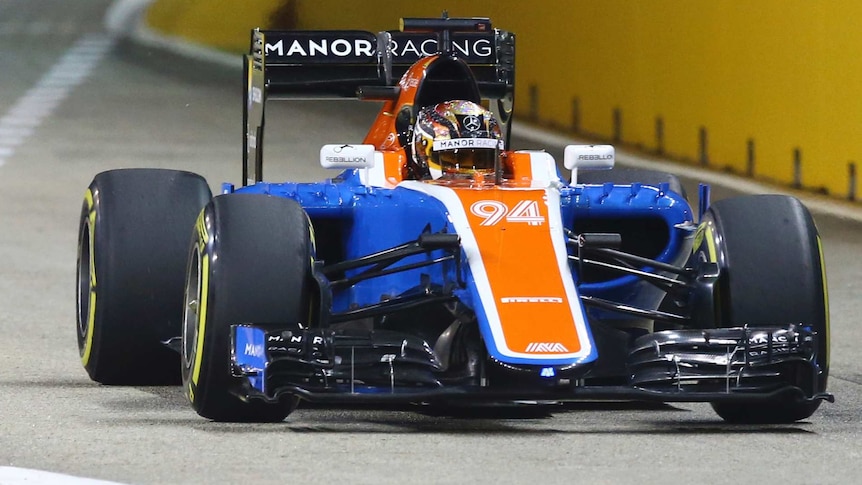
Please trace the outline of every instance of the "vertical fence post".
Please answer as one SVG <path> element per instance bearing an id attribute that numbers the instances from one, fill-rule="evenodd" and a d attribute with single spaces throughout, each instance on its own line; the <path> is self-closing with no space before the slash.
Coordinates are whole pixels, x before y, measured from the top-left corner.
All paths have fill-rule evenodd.
<path id="1" fill-rule="evenodd" d="M 748 177 L 753 177 L 755 173 L 755 143 L 753 138 L 747 139 L 747 158 L 746 173 Z"/>
<path id="2" fill-rule="evenodd" d="M 802 187 L 801 161 L 801 149 L 797 147 L 793 152 L 793 187 L 798 189 Z"/>
<path id="3" fill-rule="evenodd" d="M 529 119 L 532 121 L 538 121 L 539 117 L 538 112 L 538 87 L 535 83 L 529 86 L 528 96 L 529 110 Z"/>

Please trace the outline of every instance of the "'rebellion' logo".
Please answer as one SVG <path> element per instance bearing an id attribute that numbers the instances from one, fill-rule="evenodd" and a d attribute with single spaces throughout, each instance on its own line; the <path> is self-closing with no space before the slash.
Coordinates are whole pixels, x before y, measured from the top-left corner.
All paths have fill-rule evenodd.
<path id="1" fill-rule="evenodd" d="M 612 155 L 597 155 L 593 154 L 589 155 L 585 154 L 581 154 L 583 155 L 578 155 L 578 160 L 593 160 L 597 161 L 602 160 L 610 160 L 614 158 Z"/>
<path id="2" fill-rule="evenodd" d="M 530 353 L 566 353 L 570 351 L 560 343 L 533 342 L 535 343 L 531 343 L 526 347 L 525 352 Z"/>

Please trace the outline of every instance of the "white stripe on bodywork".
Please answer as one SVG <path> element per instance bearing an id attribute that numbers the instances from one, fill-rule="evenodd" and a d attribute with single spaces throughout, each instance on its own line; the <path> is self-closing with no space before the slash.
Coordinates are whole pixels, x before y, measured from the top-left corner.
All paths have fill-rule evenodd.
<path id="1" fill-rule="evenodd" d="M 522 150 L 515 153 L 527 153 L 530 155 L 531 177 L 531 188 L 544 188 L 552 185 L 561 183 L 554 158 L 547 152 L 536 150 Z"/>
<path id="2" fill-rule="evenodd" d="M 358 169 L 361 184 L 365 186 L 391 188 L 392 184 L 388 183 L 386 179 L 384 156 L 380 151 L 375 151 L 374 156 L 374 160 L 370 167 Z"/>
<path id="3" fill-rule="evenodd" d="M 549 231 L 563 284 L 575 325 L 581 347 L 578 352 L 563 354 L 542 354 L 518 352 L 509 348 L 505 338 L 494 295 L 477 242 L 469 223 L 463 204 L 455 191 L 445 186 L 415 181 L 405 181 L 398 186 L 426 194 L 442 202 L 448 211 L 450 220 L 461 240 L 461 245 L 466 255 L 494 340 L 494 345 L 501 354 L 508 357 L 539 360 L 580 359 L 589 355 L 592 351 L 592 342 L 580 301 L 568 263 L 560 206 L 559 190 L 555 188 L 544 188 L 548 207 Z M 534 189 L 508 188 L 502 190 L 536 190 Z"/>

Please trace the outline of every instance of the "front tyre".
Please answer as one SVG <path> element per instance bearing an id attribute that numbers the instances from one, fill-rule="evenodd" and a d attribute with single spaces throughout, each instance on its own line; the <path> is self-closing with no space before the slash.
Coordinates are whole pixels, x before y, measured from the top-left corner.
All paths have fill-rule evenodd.
<path id="1" fill-rule="evenodd" d="M 162 343 L 180 334 L 182 314 L 182 298 L 189 230 L 201 208 L 212 198 L 209 187 L 203 177 L 189 172 L 158 169 L 123 169 L 103 172 L 95 176 L 86 192 L 79 223 L 76 289 L 77 311 L 77 341 L 82 363 L 92 380 L 105 384 L 123 385 L 176 384 L 179 380 L 179 359 L 176 353 Z"/>
<path id="2" fill-rule="evenodd" d="M 790 383 L 812 393 L 825 392 L 829 368 L 829 325 L 826 281 L 820 238 L 811 215 L 801 202 L 789 196 L 773 195 L 755 195 L 731 198 L 715 202 L 706 213 L 695 241 L 695 257 L 718 263 L 721 270 L 718 302 L 723 323 L 729 326 L 748 325 L 752 327 L 796 324 L 810 328 L 817 334 L 816 375 L 806 372 L 784 376 Z M 726 421 L 736 423 L 789 423 L 811 417 L 821 402 L 788 397 L 783 399 L 755 403 L 715 402 L 712 407 Z"/>
<path id="3" fill-rule="evenodd" d="M 232 373 L 231 342 L 232 325 L 244 323 L 286 325 L 302 323 L 307 325 L 312 304 L 311 279 L 312 248 L 310 222 L 302 208 L 292 199 L 255 194 L 238 193 L 215 197 L 201 212 L 196 225 L 189 254 L 185 296 L 185 316 L 183 322 L 181 364 L 184 390 L 195 411 L 203 417 L 218 421 L 245 422 L 279 422 L 295 409 L 298 399 L 292 398 L 276 403 L 256 399 L 240 400 L 242 381 Z"/>

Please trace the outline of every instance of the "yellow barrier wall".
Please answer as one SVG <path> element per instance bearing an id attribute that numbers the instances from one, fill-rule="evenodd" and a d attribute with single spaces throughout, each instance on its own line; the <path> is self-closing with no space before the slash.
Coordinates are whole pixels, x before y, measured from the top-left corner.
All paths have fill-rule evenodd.
<path id="1" fill-rule="evenodd" d="M 185 38 L 192 42 L 230 51 L 243 52 L 248 49 L 251 28 L 269 26 L 273 14 L 282 2 L 278 0 L 157 0 L 148 8 L 146 21 L 151 28 L 166 34 Z"/>
<path id="2" fill-rule="evenodd" d="M 748 174 L 753 154 L 753 176 L 848 197 L 848 162 L 862 159 L 862 145 L 856 131 L 862 124 L 862 98 L 857 94 L 862 74 L 862 34 L 855 24 L 862 15 L 862 1 L 813 2 L 801 0 L 699 0 L 554 0 L 527 2 L 520 0 L 467 0 L 413 3 L 396 0 L 341 1 L 337 0 L 221 0 L 160 0 L 149 10 L 149 22 L 160 30 L 239 52 L 246 48 L 250 25 L 269 27 L 275 24 L 302 29 L 358 29 L 374 31 L 397 28 L 400 16 L 437 16 L 447 7 L 451 16 L 489 16 L 496 26 L 517 34 L 516 109 L 519 117 L 533 116 L 539 123 L 615 141 L 674 158 Z"/>

